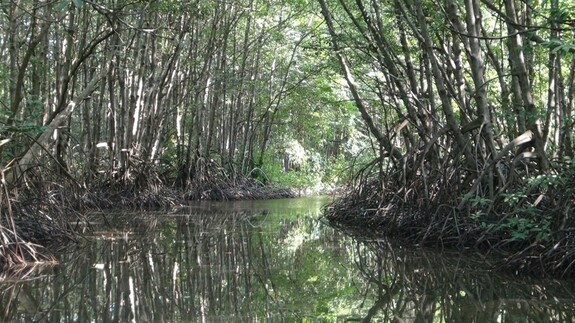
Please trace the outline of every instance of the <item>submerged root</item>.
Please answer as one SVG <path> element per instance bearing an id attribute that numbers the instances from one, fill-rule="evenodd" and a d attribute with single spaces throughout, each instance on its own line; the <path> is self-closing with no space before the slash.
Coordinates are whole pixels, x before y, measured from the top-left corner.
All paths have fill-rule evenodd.
<path id="1" fill-rule="evenodd" d="M 48 167 L 28 169 L 24 175 L 8 190 L 0 180 L 0 212 L 10 216 L 0 216 L 0 268 L 5 270 L 14 266 L 56 261 L 49 250 L 58 250 L 65 247 L 77 239 L 78 231 L 91 228 L 85 216 L 89 211 L 109 209 L 127 210 L 171 209 L 190 200 L 233 200 L 294 197 L 294 193 L 289 190 L 267 186 L 253 178 L 236 174 L 229 174 L 212 162 L 203 159 L 198 163 L 202 172 L 196 172 L 192 182 L 185 191 L 172 188 L 165 184 L 167 180 L 159 174 L 156 166 L 131 156 L 125 169 L 108 173 L 105 178 L 99 178 L 94 173 L 87 183 L 81 183 L 66 172 L 66 176 Z"/>
<path id="2" fill-rule="evenodd" d="M 24 239 L 21 235 L 21 228 L 17 227 L 12 230 L 1 224 L 0 229 L 1 242 L 0 247 L 0 268 L 5 271 L 11 268 L 25 266 L 38 263 L 55 262 L 55 259 L 51 252 L 42 246 L 32 242 L 28 239 Z"/>
<path id="3" fill-rule="evenodd" d="M 54 263 L 57 261 L 50 252 L 42 246 L 26 242 L 22 242 L 18 243 L 14 243 L 2 244 L 0 247 L 0 263 L 3 271 L 12 268 L 26 266 L 41 263 Z"/>

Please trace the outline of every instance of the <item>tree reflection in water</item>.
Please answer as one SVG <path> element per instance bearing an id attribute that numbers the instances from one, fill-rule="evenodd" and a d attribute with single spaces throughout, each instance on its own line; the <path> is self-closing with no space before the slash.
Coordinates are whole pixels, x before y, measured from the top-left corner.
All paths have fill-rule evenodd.
<path id="1" fill-rule="evenodd" d="M 123 322 L 320 321 L 358 321 L 409 322 L 572 321 L 574 310 L 573 283 L 566 281 L 539 281 L 497 275 L 484 269 L 483 260 L 461 255 L 447 255 L 415 248 L 404 248 L 385 241 L 357 241 L 317 221 L 319 206 L 325 201 L 318 198 L 268 202 L 199 204 L 183 213 L 169 214 L 115 215 L 113 226 L 97 232 L 82 246 L 61 256 L 62 265 L 12 274 L 28 280 L 9 280 L 7 275 L 0 286 L 2 321 L 95 322 Z"/>
<path id="2" fill-rule="evenodd" d="M 494 273 L 485 263 L 488 260 L 475 256 L 418 249 L 414 247 L 405 248 L 384 240 L 377 240 L 362 242 L 355 240 L 354 244 L 356 248 L 355 259 L 357 268 L 371 288 L 372 298 L 371 306 L 362 320 L 369 321 L 374 317 L 383 317 L 392 322 L 573 322 L 575 311 L 575 286 L 573 281 L 561 281 L 514 277 Z"/>

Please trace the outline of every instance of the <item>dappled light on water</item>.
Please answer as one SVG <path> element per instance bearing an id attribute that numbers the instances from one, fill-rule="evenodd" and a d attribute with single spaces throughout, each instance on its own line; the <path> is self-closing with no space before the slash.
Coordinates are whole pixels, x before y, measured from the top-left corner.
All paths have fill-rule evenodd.
<path id="1" fill-rule="evenodd" d="M 200 202 L 174 213 L 164 212 L 116 215 L 106 214 L 108 225 L 93 224 L 93 234 L 79 247 L 60 256 L 61 264 L 53 267 L 42 267 L 22 280 L 11 280 L 0 284 L 2 321 L 99 322 L 134 322 L 328 321 L 363 320 L 420 322 L 572 321 L 575 311 L 575 285 L 570 281 L 532 280 L 496 275 L 481 264 L 486 261 L 469 255 L 449 254 L 400 245 L 382 240 L 359 241 L 333 229 L 318 220 L 321 206 L 330 198 L 297 199 L 241 202 Z"/>

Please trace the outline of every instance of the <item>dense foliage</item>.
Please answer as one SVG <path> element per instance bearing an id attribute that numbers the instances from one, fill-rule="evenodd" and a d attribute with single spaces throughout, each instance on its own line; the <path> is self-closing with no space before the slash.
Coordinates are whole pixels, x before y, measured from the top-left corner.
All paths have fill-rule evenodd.
<path id="1" fill-rule="evenodd" d="M 274 170 L 281 167 L 281 174 L 292 170 L 325 171 L 328 161 L 337 160 L 356 127 L 350 121 L 350 106 L 340 102 L 335 92 L 339 87 L 329 73 L 321 74 L 330 66 L 313 49 L 320 22 L 303 4 L 247 0 L 243 1 L 183 2 L 160 1 L 144 2 L 116 1 L 100 2 L 59 0 L 45 2 L 29 1 L 11 1 L 2 5 L 1 27 L 8 35 L 1 40 L 0 97 L 2 104 L 2 162 L 10 172 L 9 183 L 15 183 L 36 170 L 43 175 L 52 172 L 75 181 L 86 188 L 103 184 L 150 185 L 154 173 L 164 184 L 185 189 L 214 180 L 215 174 L 222 174 L 228 182 L 234 182 L 238 175 L 251 175 L 263 181 L 275 176 Z"/>
<path id="2" fill-rule="evenodd" d="M 575 241 L 571 228 L 575 225 L 572 199 L 575 187 L 573 160 L 573 94 L 575 77 L 572 40 L 574 7 L 571 1 L 452 1 L 340 1 L 336 4 L 319 0 L 333 49 L 356 105 L 379 148 L 379 159 L 362 173 L 354 193 L 329 210 L 329 217 L 339 223 L 376 224 L 382 231 L 415 240 L 461 247 L 483 247 L 513 254 L 508 265 L 516 271 L 546 273 L 572 274 L 573 255 L 569 251 Z"/>
<path id="3" fill-rule="evenodd" d="M 53 220 L 55 213 L 81 214 L 84 210 L 98 208 L 118 208 L 163 207 L 175 204 L 178 199 L 235 199 L 291 195 L 284 190 L 265 190 L 271 184 L 297 189 L 300 193 L 333 189 L 349 172 L 348 161 L 367 146 L 355 108 L 340 95 L 344 88 L 333 68 L 328 51 L 318 46 L 322 20 L 305 2 L 247 0 L 231 1 L 109 1 L 59 0 L 50 1 L 14 0 L 0 4 L 0 27 L 6 37 L 0 38 L 0 165 L 2 171 L 2 208 L 9 217 L 15 214 L 34 231 L 47 233 L 65 230 Z M 16 232 L 20 226 L 9 220 L 0 223 L 13 232 L 3 236 L 4 247 L 21 241 Z"/>

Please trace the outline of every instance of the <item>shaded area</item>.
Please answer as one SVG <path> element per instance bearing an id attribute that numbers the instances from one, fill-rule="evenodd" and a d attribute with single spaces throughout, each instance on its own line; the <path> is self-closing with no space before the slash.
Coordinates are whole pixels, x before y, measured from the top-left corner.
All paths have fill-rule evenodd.
<path id="1" fill-rule="evenodd" d="M 367 228 L 380 224 L 380 231 L 418 242 L 424 241 L 446 247 L 475 248 L 508 256 L 505 266 L 510 271 L 541 276 L 575 276 L 574 194 L 575 190 L 575 164 L 572 134 L 574 123 L 565 121 L 573 115 L 575 76 L 571 58 L 548 46 L 548 39 L 563 45 L 559 26 L 565 23 L 563 19 L 545 18 L 540 13 L 547 12 L 547 17 L 572 16 L 574 8 L 561 5 L 562 1 L 552 1 L 535 9 L 514 0 L 505 0 L 496 4 L 489 1 L 376 1 L 333 2 L 318 0 L 331 46 L 356 108 L 373 141 L 373 162 L 363 162 L 364 168 L 356 173 L 353 193 L 332 208 L 330 221 Z M 548 24 L 556 30 L 550 33 L 541 32 L 540 27 Z M 523 32 L 536 25 L 535 34 Z M 365 51 L 343 50 L 364 47 Z M 539 68 L 549 73 L 535 73 Z"/>
<path id="2" fill-rule="evenodd" d="M 416 202 L 402 194 L 402 190 L 393 180 L 388 179 L 383 190 L 379 181 L 360 178 L 358 184 L 343 197 L 325 207 L 325 218 L 334 226 L 344 230 L 351 230 L 394 239 L 400 239 L 408 243 L 437 246 L 459 250 L 472 249 L 498 255 L 501 260 L 497 265 L 497 269 L 509 273 L 535 276 L 574 277 L 575 255 L 572 251 L 575 235 L 572 229 L 572 201 L 565 192 L 560 207 L 552 207 L 543 202 L 538 208 L 527 212 L 510 209 L 506 206 L 494 207 L 490 204 L 475 204 L 476 214 L 471 215 L 454 207 L 451 202 L 433 203 L 419 197 Z M 573 182 L 566 182 L 563 188 L 566 193 L 571 191 Z M 523 199 L 535 199 L 544 195 L 537 193 Z M 486 216 L 490 211 L 496 211 L 498 215 Z M 457 195 L 452 195 L 446 198 L 454 199 Z M 451 193 L 447 190 L 443 194 L 447 196 Z M 411 189 L 409 194 L 414 194 L 415 189 Z M 554 190 L 561 191 L 557 186 Z"/>
<path id="3" fill-rule="evenodd" d="M 295 193 L 289 189 L 271 185 L 265 185 L 254 179 L 239 175 L 232 178 L 218 178 L 218 176 L 209 176 L 187 191 L 166 186 L 154 170 L 148 169 L 143 165 L 140 173 L 117 182 L 113 181 L 93 182 L 90 190 L 80 186 L 74 179 L 68 179 L 66 183 L 46 174 L 34 174 L 41 180 L 28 182 L 25 189 L 9 191 L 4 183 L 0 183 L 0 213 L 4 214 L 0 219 L 0 270 L 8 270 L 15 266 L 20 266 L 42 261 L 56 261 L 53 254 L 66 244 L 79 240 L 82 233 L 78 229 L 85 225 L 86 217 L 91 211 L 112 210 L 127 210 L 131 212 L 142 210 L 177 209 L 191 201 L 200 200 L 247 200 L 294 197 Z"/>
<path id="4" fill-rule="evenodd" d="M 366 305 L 370 308 L 363 320 L 367 321 L 376 317 L 386 317 L 386 321 L 401 322 L 570 322 L 575 318 L 575 307 L 573 303 L 575 282 L 571 281 L 546 280 L 514 277 L 496 274 L 488 269 L 496 260 L 482 258 L 476 254 L 460 254 L 410 248 L 405 248 L 385 240 L 376 240 L 363 242 L 354 241 L 355 253 L 354 262 L 368 285 L 367 289 L 371 299 Z"/>
<path id="5" fill-rule="evenodd" d="M 60 256 L 65 260 L 60 266 L 40 268 L 24 274 L 28 281 L 11 281 L 6 276 L 0 287 L 2 321 L 130 321 L 177 322 L 200 321 L 300 321 L 308 319 L 317 321 L 372 320 L 389 322 L 393 320 L 465 322 L 508 321 L 570 321 L 575 311 L 572 281 L 525 280 L 493 274 L 489 269 L 489 259 L 408 248 L 381 240 L 357 240 L 318 221 L 320 206 L 329 200 L 324 198 L 230 202 L 199 202 L 170 215 L 163 212 L 135 214 L 100 215 L 101 223 L 91 221 L 95 233 L 76 250 L 69 250 Z"/>

